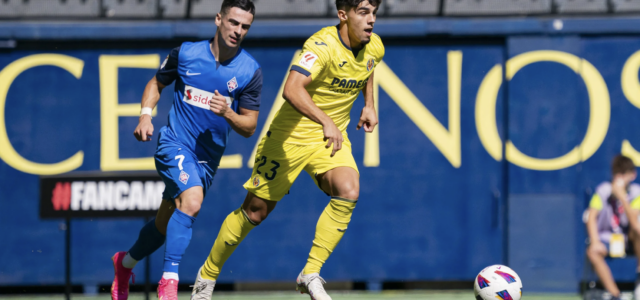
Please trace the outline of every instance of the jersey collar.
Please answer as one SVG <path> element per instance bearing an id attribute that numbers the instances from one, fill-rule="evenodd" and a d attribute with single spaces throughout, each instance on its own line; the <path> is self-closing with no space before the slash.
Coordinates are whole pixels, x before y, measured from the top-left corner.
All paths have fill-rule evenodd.
<path id="1" fill-rule="evenodd" d="M 238 50 L 235 55 L 231 58 L 222 63 L 217 60 L 211 48 L 211 47 L 214 42 L 214 38 L 211 38 L 207 44 L 208 49 L 210 54 L 212 58 L 216 63 L 217 67 L 221 66 L 220 65 L 224 66 L 228 65 L 236 59 L 240 54 L 243 50 L 242 48 L 238 48 Z"/>
<path id="2" fill-rule="evenodd" d="M 360 51 L 364 49 L 364 47 L 363 47 L 359 50 L 357 52 L 352 49 L 351 47 L 347 46 L 345 42 L 343 40 L 339 31 L 339 25 L 336 25 L 337 34 L 340 41 L 344 47 L 353 53 L 354 57 L 358 57 Z"/>
<path id="3" fill-rule="evenodd" d="M 353 51 L 351 47 L 347 46 L 344 42 L 339 31 L 339 25 L 336 25 L 337 34 L 339 38 L 340 41 L 344 47 L 351 51 Z"/>

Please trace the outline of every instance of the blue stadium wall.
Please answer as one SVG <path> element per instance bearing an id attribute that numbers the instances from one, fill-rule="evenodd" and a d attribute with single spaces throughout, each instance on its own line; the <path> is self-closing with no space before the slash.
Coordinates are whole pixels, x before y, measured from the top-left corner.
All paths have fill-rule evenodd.
<path id="1" fill-rule="evenodd" d="M 551 21 L 539 20 L 511 21 L 483 20 L 474 25 L 465 19 L 427 22 L 422 31 L 407 34 L 394 21 L 380 24 L 382 39 L 388 41 L 384 61 L 376 70 L 380 123 L 376 133 L 367 135 L 354 129 L 363 103 L 361 98 L 355 102 L 348 131 L 361 175 L 361 197 L 347 233 L 321 273 L 327 280 L 380 281 L 470 281 L 486 265 L 507 263 L 521 275 L 526 290 L 576 292 L 582 269 L 585 235 L 581 219 L 589 194 L 598 183 L 610 178 L 609 163 L 614 154 L 625 152 L 640 166 L 640 90 L 640 32 L 628 32 L 639 21 L 630 17 L 625 20 L 577 20 L 565 22 L 566 32 L 549 33 Z M 143 41 L 132 46 L 132 34 L 145 34 L 140 25 L 114 39 L 105 28 L 97 28 L 98 35 L 82 39 L 83 30 L 77 29 L 78 40 L 42 25 L 0 24 L 5 38 L 17 40 L 18 48 L 0 50 L 0 286 L 64 284 L 64 220 L 39 219 L 39 176 L 69 172 L 92 171 L 153 170 L 152 157 L 156 143 L 139 143 L 131 136 L 139 118 L 126 115 L 126 104 L 139 104 L 144 87 L 172 46 L 146 48 Z M 248 44 L 247 50 L 261 63 L 265 76 L 262 105 L 257 134 L 248 139 L 232 133 L 223 168 L 219 170 L 195 225 L 193 237 L 180 269 L 181 282 L 191 282 L 207 255 L 226 214 L 240 206 L 246 191 L 241 187 L 251 173 L 251 156 L 271 110 L 277 110 L 279 89 L 303 40 L 283 44 L 265 40 Z M 292 280 L 303 267 L 312 241 L 317 218 L 329 200 L 304 172 L 267 221 L 254 230 L 225 265 L 220 282 L 275 281 Z M 72 221 L 72 280 L 74 284 L 106 284 L 112 279 L 111 254 L 127 249 L 136 239 L 143 219 L 76 219 Z M 165 123 L 172 101 L 172 85 L 163 93 L 153 122 L 157 132 Z M 161 249 L 151 257 L 152 282 L 160 279 L 162 255 Z M 290 32 L 298 39 L 319 29 L 322 25 L 308 24 Z M 255 26 L 260 36 L 281 38 L 273 33 Z M 633 279 L 633 266 L 618 274 Z M 590 25 L 595 21 L 608 26 L 606 30 Z M 428 35 L 445 27 L 436 40 Z M 200 30 L 202 37 L 213 34 L 210 30 Z M 179 44 L 180 36 L 165 37 Z M 142 267 L 136 280 L 144 281 Z M 67 46 L 57 50 L 56 41 Z"/>

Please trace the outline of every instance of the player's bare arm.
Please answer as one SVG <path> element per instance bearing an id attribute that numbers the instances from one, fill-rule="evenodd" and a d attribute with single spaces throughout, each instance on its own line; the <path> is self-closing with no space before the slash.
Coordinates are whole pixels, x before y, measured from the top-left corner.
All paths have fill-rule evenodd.
<path id="1" fill-rule="evenodd" d="M 148 82 L 145 88 L 142 99 L 141 103 L 141 107 L 155 108 L 160 98 L 160 94 L 165 87 L 162 83 L 158 82 L 155 76 Z M 151 116 L 146 114 L 142 114 L 139 119 L 139 123 L 134 131 L 134 135 L 138 141 L 144 141 L 142 142 L 150 141 L 154 131 L 153 125 L 151 121 Z"/>
<path id="2" fill-rule="evenodd" d="M 341 132 L 332 119 L 315 104 L 305 87 L 312 82 L 311 76 L 306 76 L 296 71 L 291 71 L 285 84 L 283 95 L 283 98 L 287 101 L 299 112 L 313 121 L 322 125 L 323 126 L 324 140 L 328 142 L 326 146 L 328 149 L 333 144 L 333 150 L 330 156 L 334 156 L 336 152 L 342 148 L 343 137 Z"/>
<path id="3" fill-rule="evenodd" d="M 210 110 L 217 115 L 223 117 L 229 123 L 233 130 L 242 136 L 247 138 L 252 136 L 255 132 L 259 111 L 247 109 L 240 107 L 239 110 L 239 114 L 229 107 L 224 96 L 222 96 L 216 89 L 215 94 L 210 102 Z"/>
<path id="4" fill-rule="evenodd" d="M 606 253 L 608 251 L 606 247 L 600 240 L 597 227 L 597 221 L 598 215 L 600 211 L 594 208 L 589 208 L 589 211 L 586 226 L 590 244 L 589 248 L 598 253 Z"/>
<path id="5" fill-rule="evenodd" d="M 373 94 L 374 78 L 374 73 L 372 72 L 363 91 L 365 105 L 361 113 L 360 119 L 357 126 L 357 130 L 364 127 L 365 132 L 369 133 L 373 131 L 378 122 L 377 114 L 375 108 L 374 98 Z"/>

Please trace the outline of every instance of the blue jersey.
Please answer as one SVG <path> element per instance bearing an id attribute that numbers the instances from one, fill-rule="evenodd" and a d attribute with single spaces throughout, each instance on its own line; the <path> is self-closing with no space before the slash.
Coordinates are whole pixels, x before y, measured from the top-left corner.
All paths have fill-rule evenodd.
<path id="1" fill-rule="evenodd" d="M 218 116 L 209 109 L 209 103 L 216 90 L 227 99 L 227 103 L 236 112 L 241 108 L 258 111 L 260 103 L 262 83 L 262 71 L 256 60 L 243 49 L 239 49 L 235 57 L 224 62 L 217 62 L 210 48 L 210 41 L 206 40 L 198 42 L 185 42 L 180 47 L 173 49 L 162 64 L 156 75 L 157 81 L 167 86 L 175 80 L 174 101 L 168 117 L 167 133 L 173 135 L 172 140 L 183 147 L 202 163 L 206 163 L 212 169 L 216 169 L 225 150 L 231 128 L 223 117 Z"/>

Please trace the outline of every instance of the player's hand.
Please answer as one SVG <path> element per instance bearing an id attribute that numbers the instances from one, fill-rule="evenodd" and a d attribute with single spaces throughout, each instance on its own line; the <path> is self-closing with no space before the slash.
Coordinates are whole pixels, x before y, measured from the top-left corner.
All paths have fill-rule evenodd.
<path id="1" fill-rule="evenodd" d="M 337 151 L 341 150 L 342 146 L 343 138 L 342 133 L 332 120 L 331 120 L 324 125 L 323 126 L 324 141 L 328 141 L 326 148 L 333 146 L 333 151 L 332 149 L 331 157 L 333 157 Z"/>
<path id="2" fill-rule="evenodd" d="M 628 184 L 625 179 L 621 176 L 616 176 L 612 182 L 612 194 L 619 200 L 626 200 L 626 193 L 627 195 L 626 188 L 627 184 Z"/>
<path id="3" fill-rule="evenodd" d="M 140 115 L 139 123 L 134 131 L 134 135 L 138 141 L 144 141 L 142 142 L 150 141 L 154 131 L 154 127 L 151 121 L 151 116 L 145 114 L 141 116 Z"/>
<path id="4" fill-rule="evenodd" d="M 215 90 L 215 94 L 210 101 L 209 106 L 210 104 L 210 110 L 219 116 L 224 116 L 227 112 L 231 111 L 227 102 L 226 98 L 219 93 L 218 90 Z"/>
<path id="5" fill-rule="evenodd" d="M 361 114 L 360 119 L 357 126 L 357 130 L 360 130 L 360 128 L 364 127 L 365 132 L 369 133 L 373 131 L 375 127 L 378 123 L 378 120 L 376 112 L 374 108 L 365 106 L 362 111 Z"/>

